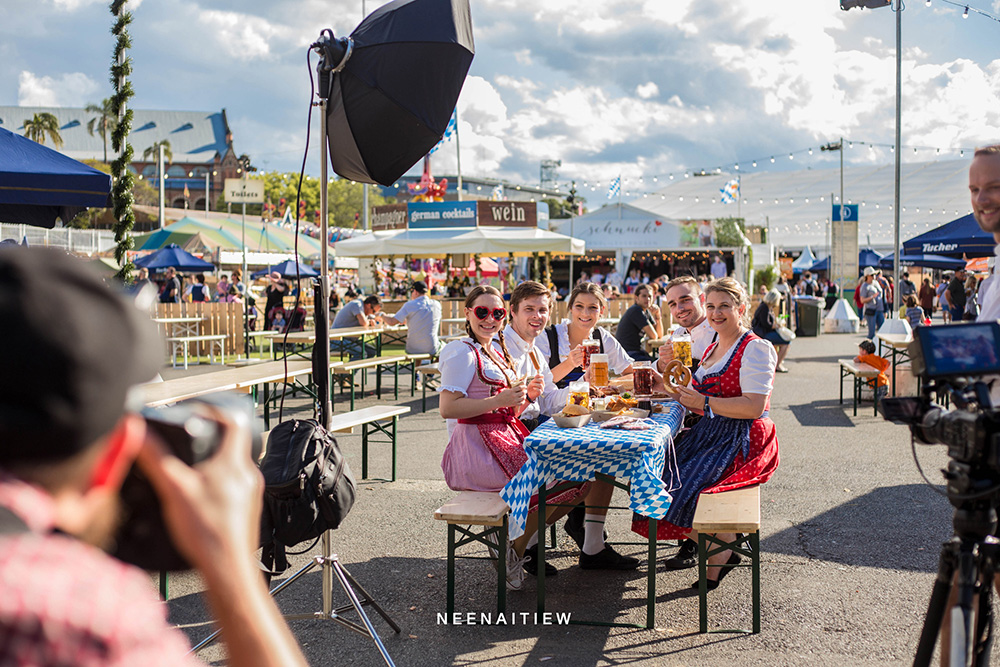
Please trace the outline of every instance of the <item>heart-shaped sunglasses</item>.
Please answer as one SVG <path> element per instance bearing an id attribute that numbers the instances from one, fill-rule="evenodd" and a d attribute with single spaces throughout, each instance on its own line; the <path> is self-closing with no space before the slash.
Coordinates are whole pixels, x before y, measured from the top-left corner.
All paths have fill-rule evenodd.
<path id="1" fill-rule="evenodd" d="M 502 308 L 498 308 L 490 309 L 484 306 L 474 307 L 473 311 L 474 315 L 480 320 L 484 320 L 491 315 L 495 321 L 502 321 L 506 316 L 506 310 Z"/>

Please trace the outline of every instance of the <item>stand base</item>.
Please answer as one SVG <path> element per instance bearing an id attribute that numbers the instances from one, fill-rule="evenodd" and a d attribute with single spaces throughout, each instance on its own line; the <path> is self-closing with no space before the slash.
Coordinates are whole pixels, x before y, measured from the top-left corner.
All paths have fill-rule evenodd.
<path id="1" fill-rule="evenodd" d="M 340 562 L 336 554 L 331 553 L 331 532 L 327 531 L 322 537 L 324 553 L 330 555 L 314 557 L 311 561 L 271 590 L 270 595 L 274 597 L 302 576 L 316 568 L 320 567 L 323 577 L 323 609 L 312 613 L 294 614 L 287 614 L 282 617 L 288 620 L 330 620 L 371 639 L 375 644 L 383 659 L 388 667 L 396 667 L 364 609 L 365 606 L 370 606 L 382 617 L 395 633 L 400 633 L 401 629 L 375 600 L 357 581 Z M 332 603 L 334 574 L 349 600 L 348 604 L 333 609 Z M 220 633 L 216 631 L 191 649 L 192 654 L 213 643 Z M 360 623 L 343 615 L 351 611 L 356 612 Z"/>

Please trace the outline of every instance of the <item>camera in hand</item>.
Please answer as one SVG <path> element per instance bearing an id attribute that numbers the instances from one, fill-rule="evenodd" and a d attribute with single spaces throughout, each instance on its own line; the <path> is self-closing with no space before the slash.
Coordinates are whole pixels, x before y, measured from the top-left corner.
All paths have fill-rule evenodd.
<path id="1" fill-rule="evenodd" d="M 261 452 L 261 430 L 254 416 L 253 405 L 249 397 L 219 394 L 181 402 L 167 408 L 146 408 L 141 413 L 147 423 L 147 427 L 159 437 L 168 450 L 190 467 L 210 458 L 219 448 L 223 433 L 222 426 L 208 415 L 204 406 L 213 406 L 223 411 L 228 418 L 249 431 L 252 438 L 252 456 L 256 462 Z M 121 490 L 122 511 L 121 524 L 110 553 L 117 558 L 147 570 L 185 570 L 191 567 L 174 546 L 162 515 L 160 501 L 150 482 L 138 466 L 134 465 L 126 477 Z"/>
<path id="2" fill-rule="evenodd" d="M 946 444 L 950 457 L 961 462 L 985 465 L 1000 472 L 1000 412 L 993 410 L 984 376 L 1000 374 L 1000 324 L 983 322 L 945 326 L 919 327 L 914 330 L 914 340 L 908 348 L 914 375 L 921 379 L 923 388 L 921 397 L 882 398 L 879 407 L 886 420 L 908 425 L 915 439 L 924 444 Z M 948 411 L 932 403 L 931 397 L 934 393 L 947 396 L 957 409 Z"/>

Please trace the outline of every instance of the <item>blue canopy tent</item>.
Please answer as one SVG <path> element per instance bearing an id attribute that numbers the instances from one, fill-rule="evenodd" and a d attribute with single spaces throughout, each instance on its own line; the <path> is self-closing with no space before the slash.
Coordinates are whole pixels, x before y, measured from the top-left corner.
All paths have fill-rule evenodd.
<path id="1" fill-rule="evenodd" d="M 296 278 L 298 267 L 298 275 L 302 278 L 307 278 L 318 277 L 319 273 L 310 266 L 291 260 L 286 260 L 278 264 L 256 272 L 250 275 L 254 278 L 265 276 L 276 270 L 283 278 Z"/>
<path id="2" fill-rule="evenodd" d="M 938 255 L 930 254 L 907 254 L 905 251 L 901 256 L 901 266 L 915 266 L 947 270 L 955 270 L 966 267 L 965 260 Z M 882 258 L 879 266 L 884 269 L 892 269 L 894 253 L 891 253 Z"/>
<path id="3" fill-rule="evenodd" d="M 110 207 L 111 176 L 24 137 L 0 128 L 0 222 L 27 224 L 38 227 L 53 228 L 57 218 L 67 223 L 88 207 Z"/>
<path id="4" fill-rule="evenodd" d="M 179 271 L 189 272 L 202 271 L 215 271 L 215 265 L 198 258 L 184 250 L 175 244 L 170 244 L 165 247 L 144 257 L 137 259 L 134 263 L 140 268 L 145 268 L 151 271 L 157 271 L 169 268 L 174 268 Z"/>
<path id="5" fill-rule="evenodd" d="M 866 266 L 879 267 L 883 256 L 879 253 L 870 248 L 865 248 L 859 251 L 859 269 L 862 270 Z M 829 271 L 830 267 L 830 256 L 816 262 L 811 267 L 811 271 Z"/>
<path id="6" fill-rule="evenodd" d="M 972 214 L 969 214 L 903 242 L 902 247 L 904 255 L 932 253 L 949 257 L 968 258 L 992 256 L 996 242 L 992 234 L 982 231 Z"/>

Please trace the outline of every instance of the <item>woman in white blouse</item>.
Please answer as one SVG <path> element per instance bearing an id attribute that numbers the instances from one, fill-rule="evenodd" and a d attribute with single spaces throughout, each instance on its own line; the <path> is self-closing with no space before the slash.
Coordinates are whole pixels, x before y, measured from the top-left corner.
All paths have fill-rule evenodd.
<path id="1" fill-rule="evenodd" d="M 467 338 L 453 341 L 443 348 L 438 362 L 441 373 L 440 414 L 447 420 L 449 440 L 441 463 L 447 485 L 453 490 L 500 491 L 528 459 L 522 446 L 528 432 L 518 418 L 522 411 L 543 392 L 545 382 L 540 374 L 527 381 L 518 377 L 504 341 L 503 330 L 508 314 L 500 291 L 489 285 L 473 287 L 465 301 Z M 529 514 L 525 535 L 508 544 L 507 563 L 508 588 L 520 590 L 523 580 L 524 553 L 531 535 L 535 532 L 537 512 Z M 572 502 L 583 492 L 578 488 L 563 492 L 551 503 Z"/>
<path id="2" fill-rule="evenodd" d="M 599 352 L 609 356 L 609 370 L 619 375 L 632 373 L 632 359 L 613 335 L 605 329 L 596 325 L 607 311 L 608 303 L 600 287 L 592 283 L 584 283 L 575 287 L 568 300 L 568 322 L 560 323 L 548 328 L 544 334 L 535 339 L 535 344 L 544 357 L 548 359 L 554 382 L 560 387 L 565 387 L 571 381 L 581 378 L 585 374 L 581 366 L 583 359 L 582 342 L 593 338 L 599 342 Z"/>
<path id="3" fill-rule="evenodd" d="M 778 357 L 771 343 L 756 336 L 749 328 L 749 298 L 737 280 L 727 277 L 712 282 L 706 288 L 706 310 L 708 321 L 718 334 L 718 340 L 708 347 L 690 387 L 681 387 L 679 400 L 690 411 L 704 415 L 676 444 L 676 460 L 680 487 L 673 491 L 673 501 L 664 519 L 658 522 L 658 539 L 696 539 L 691 527 L 699 494 L 722 492 L 767 482 L 780 462 L 775 427 L 768 414 L 770 396 Z M 740 560 L 739 556 L 727 550 L 709 559 L 708 582 L 710 591 Z M 648 523 L 641 518 L 633 521 L 633 530 L 648 536 Z M 718 535 L 725 542 L 735 541 L 735 535 Z"/>

